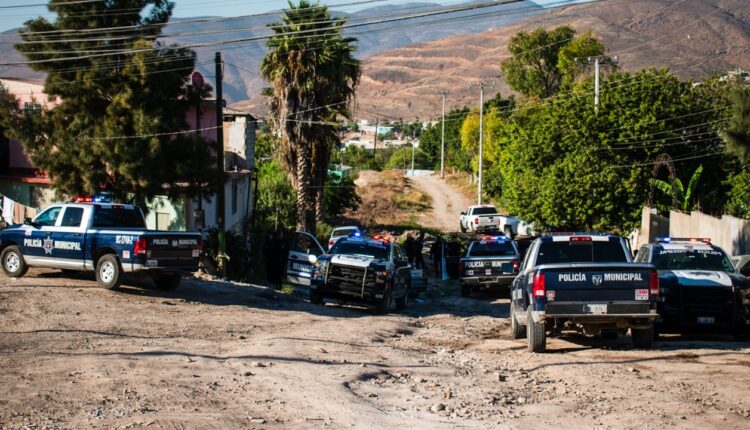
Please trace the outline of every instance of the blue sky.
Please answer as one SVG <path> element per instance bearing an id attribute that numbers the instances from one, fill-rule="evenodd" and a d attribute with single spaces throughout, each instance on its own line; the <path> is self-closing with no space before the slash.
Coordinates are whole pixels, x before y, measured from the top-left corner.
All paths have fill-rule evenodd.
<path id="1" fill-rule="evenodd" d="M 213 16 L 232 16 L 252 14 L 278 10 L 287 6 L 287 0 L 176 0 L 176 5 L 174 13 L 174 17 Z M 337 10 L 350 11 L 387 4 L 409 3 L 415 1 L 437 3 L 446 5 L 463 3 L 468 0 L 388 0 L 382 1 L 372 0 L 368 3 L 364 0 L 322 0 L 321 2 Z M 5 9 L 0 16 L 0 31 L 20 27 L 26 20 L 42 15 L 49 16 L 44 6 L 31 6 L 22 8 Z M 23 5 L 24 0 L 0 0 L 0 6 Z M 561 0 L 537 0 L 533 2 L 543 5 L 549 3 L 557 2 Z M 365 3 L 357 6 L 336 6 L 350 3 Z M 41 3 L 41 1 L 33 1 L 32 3 Z"/>

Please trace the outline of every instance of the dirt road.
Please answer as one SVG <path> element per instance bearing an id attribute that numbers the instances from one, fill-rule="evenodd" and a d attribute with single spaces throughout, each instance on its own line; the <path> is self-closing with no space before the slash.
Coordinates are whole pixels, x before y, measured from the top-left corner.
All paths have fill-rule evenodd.
<path id="1" fill-rule="evenodd" d="M 717 339 L 675 339 L 656 343 L 652 350 L 633 350 L 627 337 L 607 342 L 576 337 L 550 340 L 550 354 L 529 354 L 524 343 L 508 339 L 507 300 L 463 298 L 436 293 L 402 313 L 379 317 L 361 308 L 310 305 L 305 300 L 258 287 L 192 279 L 174 293 L 163 293 L 140 286 L 114 291 L 100 290 L 90 278 L 65 279 L 59 272 L 33 270 L 23 279 L 0 278 L 0 372 L 4 389 L 0 391 L 0 428 L 357 428 L 368 429 L 603 428 L 747 428 L 750 424 L 750 344 Z"/>
<path id="2" fill-rule="evenodd" d="M 465 196 L 456 190 L 438 176 L 434 175 L 428 176 L 416 176 L 408 178 L 412 185 L 416 188 L 429 195 L 432 200 L 432 208 L 421 215 L 420 221 L 422 225 L 438 229 L 445 232 L 452 232 L 458 230 L 460 213 L 473 203 Z"/>

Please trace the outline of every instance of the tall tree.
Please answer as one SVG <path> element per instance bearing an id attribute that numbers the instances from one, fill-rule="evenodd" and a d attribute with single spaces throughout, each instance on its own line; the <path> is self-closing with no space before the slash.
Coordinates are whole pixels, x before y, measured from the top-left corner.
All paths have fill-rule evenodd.
<path id="1" fill-rule="evenodd" d="M 736 87 L 731 93 L 732 111 L 732 116 L 726 129 L 722 131 L 721 135 L 726 142 L 729 150 L 735 153 L 745 162 L 750 162 L 750 87 Z"/>
<path id="2" fill-rule="evenodd" d="M 47 74 L 44 87 L 46 94 L 57 103 L 52 107 L 44 107 L 39 114 L 24 113 L 15 106 L 8 109 L 12 114 L 10 133 L 21 141 L 32 162 L 51 177 L 59 195 L 91 194 L 103 189 L 113 192 L 118 199 L 135 201 L 140 204 L 158 194 L 199 193 L 212 173 L 209 146 L 202 139 L 182 133 L 188 128 L 185 119 L 188 95 L 184 79 L 195 67 L 195 52 L 161 43 L 157 39 L 171 15 L 174 3 L 167 0 L 112 0 L 97 2 L 70 2 L 63 0 L 51 0 L 47 8 L 56 15 L 54 23 L 42 17 L 28 21 L 20 32 L 21 41 L 16 47 L 27 59 L 33 69 Z"/>
<path id="3" fill-rule="evenodd" d="M 342 26 L 347 22 L 344 18 L 334 19 L 328 8 L 310 0 L 299 0 L 299 4 L 289 1 L 289 8 L 284 11 L 280 23 L 271 25 L 274 34 L 268 41 L 269 50 L 261 65 L 261 76 L 272 84 L 266 93 L 270 98 L 271 124 L 281 137 L 280 156 L 296 192 L 297 202 L 297 228 L 315 232 L 315 221 L 323 218 L 324 207 L 323 200 L 331 147 L 340 143 L 338 128 L 334 122 L 342 118 L 350 118 L 350 106 L 360 79 L 360 63 L 354 57 L 356 39 L 342 36 Z"/>
<path id="4" fill-rule="evenodd" d="M 501 66 L 506 82 L 516 91 L 528 97 L 548 98 L 556 94 L 562 85 L 572 83 L 581 69 L 573 60 L 577 57 L 601 56 L 604 52 L 604 45 L 589 32 L 576 37 L 576 32 L 572 27 L 564 25 L 548 31 L 541 26 L 531 32 L 521 31 L 515 34 L 511 39 L 508 47 L 511 57 L 502 61 Z"/>

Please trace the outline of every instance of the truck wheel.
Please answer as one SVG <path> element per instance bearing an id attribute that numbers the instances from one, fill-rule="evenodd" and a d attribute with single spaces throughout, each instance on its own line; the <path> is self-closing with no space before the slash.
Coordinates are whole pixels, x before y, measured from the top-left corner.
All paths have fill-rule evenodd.
<path id="1" fill-rule="evenodd" d="M 161 291 L 172 291 L 178 287 L 182 279 L 181 275 L 177 273 L 171 274 L 162 274 L 152 277 L 153 281 L 157 289 Z"/>
<path id="2" fill-rule="evenodd" d="M 515 316 L 515 306 L 511 304 L 510 315 L 511 324 L 510 325 L 511 331 L 511 335 L 512 339 L 520 339 L 526 337 L 526 327 L 519 324 Z"/>
<path id="3" fill-rule="evenodd" d="M 309 295 L 309 300 L 311 304 L 319 305 L 323 304 L 323 298 L 321 294 L 315 290 L 311 289 L 310 288 Z"/>
<path id="4" fill-rule="evenodd" d="M 467 229 L 464 227 L 463 223 L 460 223 L 460 230 L 462 233 L 466 233 Z"/>
<path id="5" fill-rule="evenodd" d="M 654 334 L 653 327 L 650 327 L 646 329 L 637 329 L 631 328 L 631 335 L 633 344 L 637 348 L 649 348 L 653 340 Z"/>
<path id="6" fill-rule="evenodd" d="M 533 320 L 531 306 L 529 306 L 527 313 L 527 323 L 526 327 L 528 346 L 528 351 L 538 353 L 546 352 L 546 328 L 544 322 L 536 323 Z"/>
<path id="7" fill-rule="evenodd" d="M 392 291 L 389 289 L 384 292 L 384 296 L 377 302 L 376 307 L 376 312 L 381 315 L 387 315 L 390 311 L 392 303 L 392 294 L 391 296 Z"/>
<path id="8" fill-rule="evenodd" d="M 18 246 L 13 245 L 5 248 L 0 255 L 0 259 L 2 262 L 2 268 L 4 273 L 9 277 L 16 278 L 24 276 L 28 270 L 28 267 Z"/>
<path id="9" fill-rule="evenodd" d="M 508 238 L 512 240 L 514 237 L 512 229 L 510 226 L 505 226 L 504 231 L 504 235 Z"/>
<path id="10" fill-rule="evenodd" d="M 471 288 L 469 285 L 461 284 L 460 287 L 460 293 L 462 297 L 469 297 L 471 293 Z"/>
<path id="11" fill-rule="evenodd" d="M 106 289 L 112 290 L 118 288 L 122 282 L 122 270 L 116 256 L 113 254 L 106 254 L 99 259 L 96 266 L 96 280 L 99 285 Z"/>

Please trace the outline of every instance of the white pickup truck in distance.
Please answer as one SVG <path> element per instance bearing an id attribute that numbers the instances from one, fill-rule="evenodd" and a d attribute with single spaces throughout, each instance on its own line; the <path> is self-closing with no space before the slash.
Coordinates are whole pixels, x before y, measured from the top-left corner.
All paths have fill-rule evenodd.
<path id="1" fill-rule="evenodd" d="M 512 216 L 507 216 L 499 214 L 496 208 L 490 205 L 482 205 L 480 206 L 470 206 L 466 211 L 461 213 L 460 222 L 460 228 L 461 232 L 481 233 L 488 232 L 503 232 L 507 237 L 512 238 L 518 233 L 519 220 Z"/>

